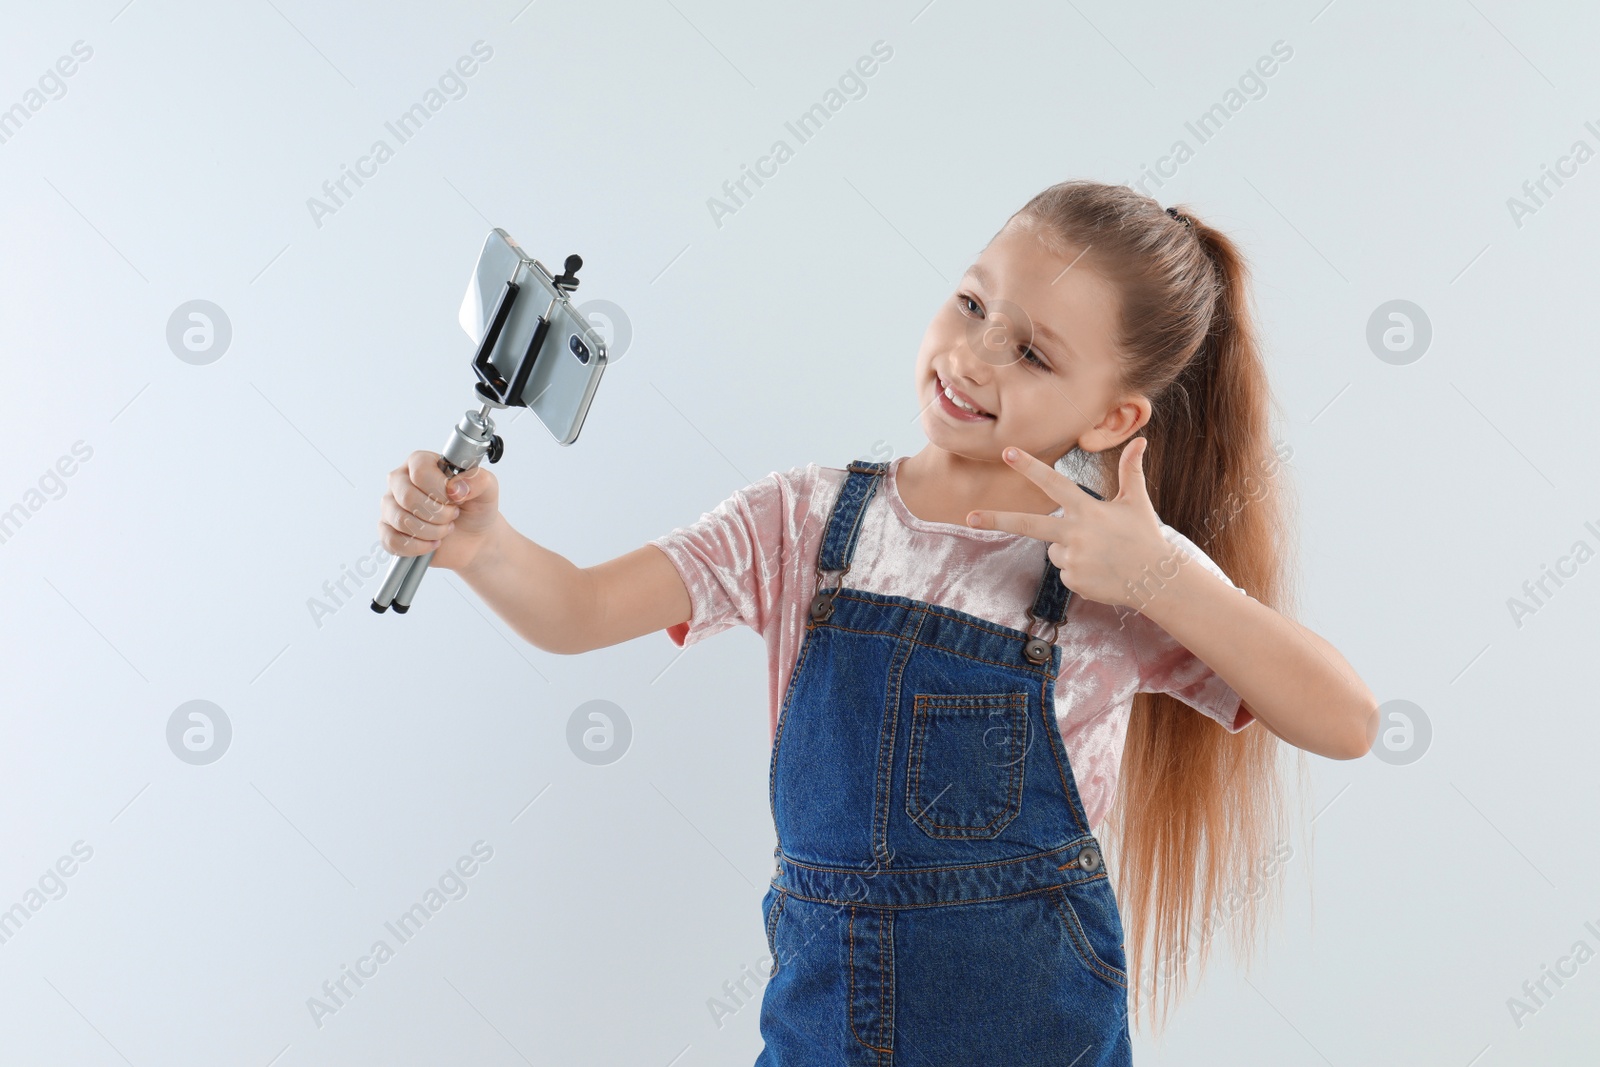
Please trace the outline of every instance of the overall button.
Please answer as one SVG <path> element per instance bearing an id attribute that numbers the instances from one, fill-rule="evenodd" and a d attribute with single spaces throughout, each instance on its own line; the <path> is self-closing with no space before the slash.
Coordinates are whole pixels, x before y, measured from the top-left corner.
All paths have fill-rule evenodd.
<path id="1" fill-rule="evenodd" d="M 828 594 L 818 594 L 813 600 L 810 610 L 810 616 L 813 622 L 822 622 L 830 618 L 833 611 L 833 597 Z"/>
<path id="2" fill-rule="evenodd" d="M 1093 871 L 1099 868 L 1100 858 L 1098 851 L 1092 846 L 1086 846 L 1078 853 L 1077 863 L 1080 868 L 1086 871 Z"/>

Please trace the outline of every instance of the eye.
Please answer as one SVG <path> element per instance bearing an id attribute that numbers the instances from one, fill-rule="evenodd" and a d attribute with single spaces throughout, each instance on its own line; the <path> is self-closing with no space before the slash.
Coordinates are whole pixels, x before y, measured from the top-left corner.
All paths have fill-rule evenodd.
<path id="1" fill-rule="evenodd" d="M 1038 355 L 1031 347 L 1023 346 L 1019 358 L 1029 366 L 1047 371 L 1051 370 L 1049 364 Z M 967 293 L 957 293 L 957 303 L 963 314 L 973 317 L 973 312 L 979 313 L 976 317 L 981 317 L 981 309 L 977 304 L 976 300 Z M 968 311 L 969 306 L 972 310 Z"/>

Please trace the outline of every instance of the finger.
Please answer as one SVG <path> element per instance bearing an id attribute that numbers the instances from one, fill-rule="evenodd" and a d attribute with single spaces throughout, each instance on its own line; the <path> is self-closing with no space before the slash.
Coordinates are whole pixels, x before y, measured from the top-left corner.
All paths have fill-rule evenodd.
<path id="1" fill-rule="evenodd" d="M 1057 516 L 1015 512 L 975 510 L 968 515 L 968 524 L 974 528 L 991 529 L 1018 534 L 1050 542 L 1065 539 L 1067 522 L 1064 516 Z"/>
<path id="2" fill-rule="evenodd" d="M 1068 514 L 1083 505 L 1083 494 L 1075 482 L 1036 457 L 1022 449 L 1009 446 L 1002 451 L 1002 457 L 1011 468 L 1022 474 L 1037 485 Z"/>
<path id="3" fill-rule="evenodd" d="M 439 541 L 454 528 L 451 521 L 431 522 L 401 507 L 392 496 L 385 496 L 381 506 L 381 516 L 385 522 L 403 534 L 428 541 Z"/>
<path id="4" fill-rule="evenodd" d="M 1148 493 L 1143 470 L 1143 459 L 1148 447 L 1148 440 L 1141 435 L 1124 448 L 1119 460 L 1119 490 L 1116 499 L 1120 501 L 1129 498 L 1148 500 Z"/>
<path id="5" fill-rule="evenodd" d="M 422 540 L 402 533 L 381 519 L 378 525 L 380 533 L 380 543 L 391 555 L 408 557 L 422 555 L 435 551 L 441 546 L 442 542 Z"/>
<path id="6" fill-rule="evenodd" d="M 418 487 L 403 468 L 391 473 L 389 485 L 389 494 L 403 509 L 422 519 L 432 522 L 450 522 L 458 517 L 460 509 L 457 505 L 439 501 Z"/>

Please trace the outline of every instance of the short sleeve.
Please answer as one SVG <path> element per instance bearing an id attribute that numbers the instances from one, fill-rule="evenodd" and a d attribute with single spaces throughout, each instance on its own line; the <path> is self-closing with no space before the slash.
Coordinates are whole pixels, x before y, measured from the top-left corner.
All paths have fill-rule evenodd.
<path id="1" fill-rule="evenodd" d="M 1145 616 L 1136 612 L 1130 619 L 1134 655 L 1140 675 L 1137 691 L 1169 694 L 1215 720 L 1230 732 L 1239 732 L 1254 719 L 1242 704 L 1241 697 L 1203 661 Z M 1214 561 L 1185 536 L 1163 523 L 1162 532 L 1168 541 L 1188 554 L 1191 558 L 1244 595 L 1246 591 L 1233 583 Z"/>
<path id="2" fill-rule="evenodd" d="M 795 468 L 785 473 L 773 472 L 765 478 L 739 490 L 694 523 L 647 542 L 660 548 L 675 566 L 691 599 L 691 620 L 666 628 L 667 635 L 682 648 L 741 623 L 763 634 L 770 620 L 775 618 L 782 592 L 786 531 L 795 528 L 798 487 L 809 468 Z"/>

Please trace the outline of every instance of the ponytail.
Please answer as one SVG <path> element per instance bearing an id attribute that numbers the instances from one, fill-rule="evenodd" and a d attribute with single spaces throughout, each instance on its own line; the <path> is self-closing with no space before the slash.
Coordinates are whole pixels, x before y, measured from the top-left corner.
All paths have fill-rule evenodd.
<path id="1" fill-rule="evenodd" d="M 1164 211 L 1155 201 L 1125 186 L 1067 181 L 1043 191 L 1017 213 L 1049 235 L 1088 251 L 1084 259 L 1113 283 L 1122 297 L 1120 347 L 1123 390 L 1145 394 L 1152 402 L 1143 467 L 1150 500 L 1161 520 L 1199 546 L 1248 596 L 1292 616 L 1290 490 L 1284 463 L 1293 451 L 1271 441 L 1272 394 L 1250 307 L 1248 264 L 1230 237 L 1185 210 Z M 1152 1000 L 1157 1031 L 1188 982 L 1191 956 L 1203 972 L 1211 941 L 1224 921 L 1240 959 L 1249 962 L 1264 919 L 1281 905 L 1282 878 L 1252 876 L 1290 854 L 1284 762 L 1297 761 L 1304 796 L 1305 756 L 1259 726 L 1231 733 L 1169 694 L 1141 693 L 1134 697 L 1117 789 L 1104 836 L 1125 926 L 1133 1015 Z M 1123 445 L 1081 459 L 1113 494 Z"/>

